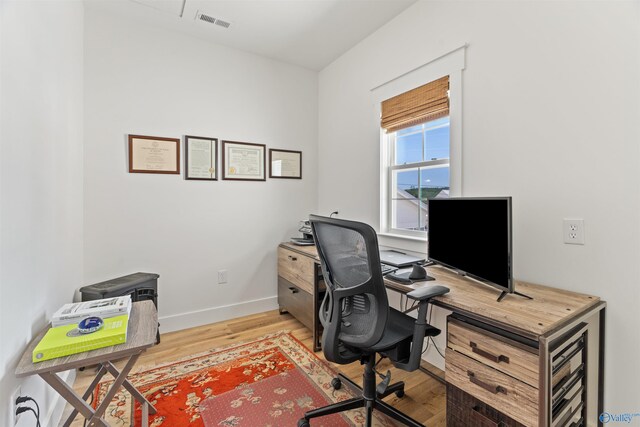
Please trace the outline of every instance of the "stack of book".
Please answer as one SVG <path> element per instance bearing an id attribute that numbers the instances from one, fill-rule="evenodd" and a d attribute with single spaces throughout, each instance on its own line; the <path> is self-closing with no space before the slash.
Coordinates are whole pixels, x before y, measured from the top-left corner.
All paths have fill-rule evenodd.
<path id="1" fill-rule="evenodd" d="M 125 343 L 127 338 L 128 321 L 131 308 L 131 296 L 125 296 L 77 303 L 66 304 L 52 315 L 52 326 L 34 349 L 31 359 L 34 363 L 96 349 Z M 84 319 L 93 316 L 101 318 L 104 322 L 103 327 L 95 332 L 83 334 L 78 331 L 78 323 Z"/>
<path id="2" fill-rule="evenodd" d="M 53 314 L 51 321 L 52 327 L 79 323 L 82 319 L 93 316 L 104 318 L 102 319 L 123 315 L 129 315 L 131 308 L 131 296 L 123 296 L 82 302 L 65 304 Z"/>

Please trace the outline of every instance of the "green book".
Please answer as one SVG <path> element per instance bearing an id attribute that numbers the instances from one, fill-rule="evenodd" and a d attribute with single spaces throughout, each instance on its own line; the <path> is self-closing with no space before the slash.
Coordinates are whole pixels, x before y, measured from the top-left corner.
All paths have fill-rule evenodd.
<path id="1" fill-rule="evenodd" d="M 77 324 L 65 325 L 49 329 L 45 335 L 37 345 L 33 351 L 32 358 L 33 363 L 66 356 L 101 348 L 125 343 L 127 338 L 128 315 L 122 315 L 117 317 L 105 318 L 103 327 L 98 331 L 88 334 L 80 334 L 77 328 Z"/>

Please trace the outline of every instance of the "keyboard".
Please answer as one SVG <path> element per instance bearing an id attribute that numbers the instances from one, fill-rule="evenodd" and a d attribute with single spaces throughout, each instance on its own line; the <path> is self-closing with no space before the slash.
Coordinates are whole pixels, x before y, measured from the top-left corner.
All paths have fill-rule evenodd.
<path id="1" fill-rule="evenodd" d="M 392 272 L 396 271 L 399 268 L 382 263 L 381 262 L 381 266 L 382 274 L 385 275 Z"/>

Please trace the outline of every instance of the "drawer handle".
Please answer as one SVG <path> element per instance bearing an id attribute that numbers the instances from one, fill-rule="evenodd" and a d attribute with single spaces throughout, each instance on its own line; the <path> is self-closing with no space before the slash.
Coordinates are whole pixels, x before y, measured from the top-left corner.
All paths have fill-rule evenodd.
<path id="1" fill-rule="evenodd" d="M 478 424 L 477 425 L 497 427 L 501 426 L 499 422 L 494 421 L 481 413 L 478 406 L 474 406 L 472 409 L 472 418 L 475 418 L 475 420 Z"/>
<path id="2" fill-rule="evenodd" d="M 297 260 L 297 257 L 291 256 L 292 255 L 287 255 L 290 260 L 295 261 Z"/>
<path id="3" fill-rule="evenodd" d="M 470 371 L 467 371 L 467 374 L 471 382 L 488 391 L 494 394 L 502 393 L 506 395 L 508 391 L 504 387 L 497 385 L 491 385 L 484 382 L 480 380 L 476 377 L 474 372 Z"/>
<path id="4" fill-rule="evenodd" d="M 471 348 L 473 353 L 475 353 L 492 361 L 498 363 L 503 362 L 508 364 L 510 359 L 506 356 L 502 355 L 497 356 L 485 350 L 480 349 L 475 342 L 470 342 L 469 344 Z"/>
<path id="5" fill-rule="evenodd" d="M 299 290 L 297 288 L 293 287 L 289 287 L 288 289 L 290 290 L 292 294 L 295 294 L 299 292 Z"/>

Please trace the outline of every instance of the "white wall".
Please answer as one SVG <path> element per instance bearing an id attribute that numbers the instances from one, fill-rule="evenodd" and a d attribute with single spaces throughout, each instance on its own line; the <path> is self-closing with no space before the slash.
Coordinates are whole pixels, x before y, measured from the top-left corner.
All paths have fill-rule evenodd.
<path id="1" fill-rule="evenodd" d="M 607 320 L 605 410 L 637 412 L 640 407 L 640 371 L 632 368 L 640 358 L 640 322 L 637 314 L 640 301 L 640 166 L 639 137 L 640 95 L 639 2 L 505 2 L 501 1 L 453 2 L 420 1 L 319 73 L 319 171 L 333 171 L 319 174 L 319 212 L 340 209 L 340 216 L 379 224 L 379 167 L 378 126 L 369 90 L 465 43 L 469 43 L 463 77 L 463 196 L 512 195 L 514 204 L 514 271 L 517 279 L 598 295 L 608 302 Z M 562 239 L 562 218 L 585 219 L 586 246 L 563 245 Z"/>
<path id="2" fill-rule="evenodd" d="M 20 381 L 15 378 L 14 371 L 18 360 L 31 338 L 42 328 L 53 311 L 73 297 L 74 289 L 82 284 L 83 253 L 82 248 L 82 213 L 83 199 L 82 184 L 83 68 L 83 8 L 81 2 L 36 2 L 3 0 L 0 4 L 1 75 L 0 80 L 0 164 L 0 237 L 0 426 L 9 425 L 9 396 L 20 383 L 23 395 L 29 395 L 37 399 L 42 410 L 41 421 L 46 424 L 55 409 L 60 410 L 62 405 L 55 406 L 55 393 L 37 376 Z M 35 425 L 33 416 L 26 414 L 21 416 L 19 426 Z"/>
<path id="3" fill-rule="evenodd" d="M 276 308 L 277 244 L 297 234 L 297 222 L 315 211 L 317 196 L 317 73 L 225 47 L 215 45 L 183 34 L 130 21 L 126 17 L 115 16 L 87 4 L 85 19 L 85 204 L 85 285 L 139 271 L 159 273 L 159 311 L 163 332 Z M 268 179 L 264 182 L 186 181 L 179 175 L 131 174 L 127 171 L 126 137 L 128 133 L 179 138 L 186 134 L 265 144 L 270 148 L 301 150 L 303 154 L 303 180 Z M 228 269 L 229 284 L 217 285 L 217 270 Z"/>

